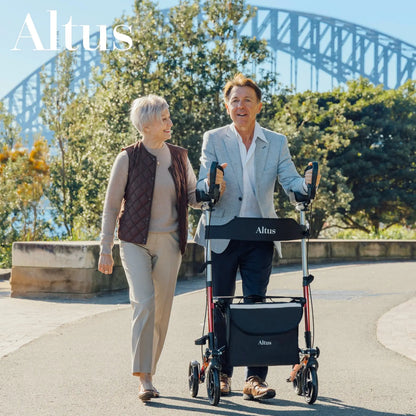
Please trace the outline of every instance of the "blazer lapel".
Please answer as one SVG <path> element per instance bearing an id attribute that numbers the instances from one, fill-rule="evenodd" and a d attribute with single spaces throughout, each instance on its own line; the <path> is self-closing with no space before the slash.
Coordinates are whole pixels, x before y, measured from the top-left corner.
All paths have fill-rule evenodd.
<path id="1" fill-rule="evenodd" d="M 266 163 L 266 159 L 268 154 L 269 148 L 269 142 L 264 140 L 257 137 L 256 139 L 255 160 L 255 169 L 256 193 L 258 197 L 259 185 L 262 181 L 263 173 Z"/>
<path id="2" fill-rule="evenodd" d="M 233 136 L 230 128 L 228 127 L 226 136 L 224 142 L 225 147 L 227 154 L 227 158 L 230 162 L 231 166 L 227 167 L 227 169 L 232 168 L 235 174 L 235 177 L 239 187 L 242 196 L 243 193 L 243 173 L 239 147 L 237 141 Z"/>

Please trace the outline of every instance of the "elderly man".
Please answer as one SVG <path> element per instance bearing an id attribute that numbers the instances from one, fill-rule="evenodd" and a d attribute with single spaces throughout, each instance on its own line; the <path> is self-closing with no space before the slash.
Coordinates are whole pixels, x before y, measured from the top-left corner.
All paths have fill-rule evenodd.
<path id="1" fill-rule="evenodd" d="M 276 179 L 286 192 L 293 191 L 307 194 L 307 183 L 311 183 L 311 171 L 306 172 L 305 179 L 298 174 L 292 161 L 285 136 L 263 128 L 257 123 L 256 117 L 262 109 L 261 91 L 255 82 L 241 74 L 238 74 L 224 86 L 225 107 L 232 121 L 230 125 L 209 131 L 204 134 L 201 158 L 201 165 L 197 187 L 204 190 L 207 185 L 207 177 L 212 162 L 217 161 L 224 169 L 224 174 L 218 172 L 216 183 L 220 184 L 221 198 L 212 214 L 211 225 L 224 225 L 235 217 L 276 218 L 273 197 Z M 213 296 L 234 296 L 236 276 L 238 269 L 241 275 L 244 297 L 265 297 L 271 272 L 274 247 L 273 242 L 225 240 L 212 240 L 212 246 Z M 266 379 L 268 367 L 247 367 L 243 396 L 247 400 L 269 399 L 275 396 L 275 390 L 267 386 Z M 221 386 L 221 394 L 225 395 L 231 393 L 231 379 L 233 368 L 227 363 L 227 351 L 222 355 Z M 225 345 L 225 322 L 218 310 L 214 313 L 215 333 L 219 346 Z M 195 237 L 197 243 L 204 245 L 204 216 L 202 216 Z M 280 252 L 280 243 L 275 242 L 276 249 Z"/>

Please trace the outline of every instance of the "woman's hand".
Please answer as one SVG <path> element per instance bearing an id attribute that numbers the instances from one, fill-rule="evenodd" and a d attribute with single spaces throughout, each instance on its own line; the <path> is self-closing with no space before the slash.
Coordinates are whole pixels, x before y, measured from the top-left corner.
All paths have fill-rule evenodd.
<path id="1" fill-rule="evenodd" d="M 113 266 L 114 262 L 111 254 L 101 254 L 99 258 L 98 267 L 98 269 L 101 273 L 106 274 L 112 274 L 113 270 Z"/>

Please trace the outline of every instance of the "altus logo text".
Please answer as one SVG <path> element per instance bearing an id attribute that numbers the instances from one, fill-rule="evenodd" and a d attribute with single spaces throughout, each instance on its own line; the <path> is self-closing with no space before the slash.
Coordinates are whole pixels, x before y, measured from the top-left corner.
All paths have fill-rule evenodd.
<path id="1" fill-rule="evenodd" d="M 89 25 L 73 25 L 71 16 L 66 24 L 62 25 L 64 29 L 64 48 L 70 51 L 76 51 L 79 47 L 73 47 L 73 34 L 74 28 L 81 28 L 82 32 L 82 44 L 83 48 L 90 51 L 95 50 L 105 51 L 110 49 L 124 51 L 129 50 L 133 44 L 132 38 L 127 34 L 131 32 L 131 26 L 123 25 L 117 25 L 112 30 L 115 41 L 112 48 L 107 48 L 107 25 L 97 25 L 99 29 L 99 38 L 98 45 L 92 47 L 90 44 L 91 29 Z M 58 51 L 58 15 L 57 10 L 48 10 L 49 14 L 49 48 L 45 47 L 39 35 L 38 31 L 30 13 L 27 14 L 16 40 L 14 47 L 11 51 L 18 51 L 22 50 L 19 46 L 22 39 L 32 39 L 34 46 L 34 50 L 39 51 Z M 122 46 L 119 47 L 117 43 Z"/>

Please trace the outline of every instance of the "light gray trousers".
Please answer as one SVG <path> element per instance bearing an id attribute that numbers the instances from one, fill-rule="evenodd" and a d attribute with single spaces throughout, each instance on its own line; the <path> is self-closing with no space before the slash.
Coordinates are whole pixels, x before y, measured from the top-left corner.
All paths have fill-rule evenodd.
<path id="1" fill-rule="evenodd" d="M 124 241 L 120 241 L 120 255 L 129 286 L 130 302 L 133 308 L 132 327 L 132 374 L 147 373 L 155 374 L 156 368 L 165 340 L 168 327 L 178 273 L 182 257 L 179 248 L 177 232 L 172 233 L 149 233 L 146 245 L 138 245 Z"/>

